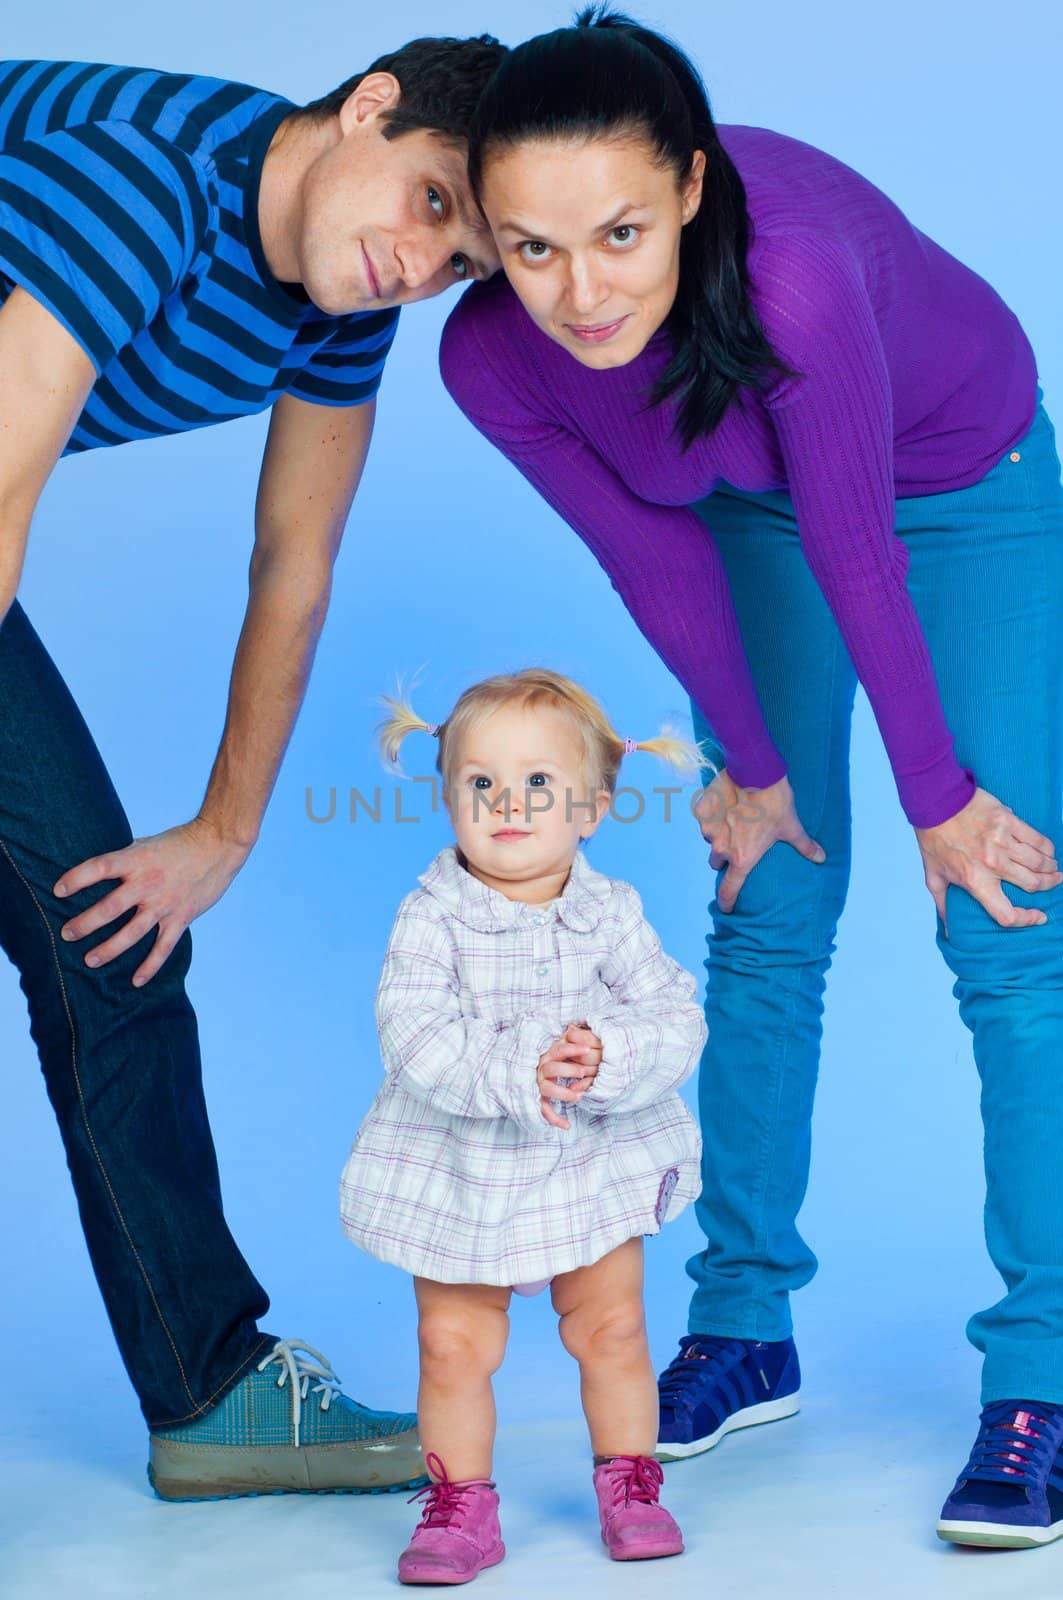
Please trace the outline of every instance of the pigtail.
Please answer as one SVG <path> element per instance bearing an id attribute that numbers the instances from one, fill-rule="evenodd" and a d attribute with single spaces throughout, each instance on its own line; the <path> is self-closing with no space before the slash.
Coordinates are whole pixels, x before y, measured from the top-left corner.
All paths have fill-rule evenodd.
<path id="1" fill-rule="evenodd" d="M 623 754 L 630 753 L 631 748 L 657 756 L 682 774 L 696 778 L 708 767 L 714 774 L 719 770 L 708 754 L 705 742 L 694 741 L 685 737 L 671 725 L 665 724 L 658 735 L 649 740 L 639 742 L 619 740 Z"/>
<path id="2" fill-rule="evenodd" d="M 405 737 L 412 732 L 424 732 L 436 737 L 440 737 L 441 725 L 428 724 L 413 708 L 408 698 L 404 695 L 400 682 L 395 695 L 383 694 L 379 697 L 380 703 L 389 710 L 390 715 L 378 724 L 375 730 L 379 749 L 383 760 L 400 772 L 399 751 Z"/>

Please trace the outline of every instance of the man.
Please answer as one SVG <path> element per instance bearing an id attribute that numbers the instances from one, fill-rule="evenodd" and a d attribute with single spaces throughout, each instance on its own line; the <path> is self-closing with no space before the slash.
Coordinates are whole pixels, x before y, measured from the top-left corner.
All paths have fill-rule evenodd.
<path id="1" fill-rule="evenodd" d="M 503 47 L 486 35 L 476 40 L 416 40 L 306 108 L 240 83 L 127 68 L 47 61 L 0 62 L 0 944 L 19 969 L 50 1097 L 58 1117 L 91 1257 L 120 1350 L 150 1428 L 150 1476 L 159 1494 L 174 1499 L 265 1491 L 392 1488 L 424 1475 L 413 1416 L 373 1412 L 345 1398 L 323 1357 L 258 1330 L 269 1302 L 235 1245 L 223 1218 L 217 1168 L 202 1092 L 196 1021 L 183 987 L 192 951 L 188 925 L 222 895 L 252 849 L 301 702 L 329 598 L 332 566 L 370 442 L 375 393 L 401 305 L 495 270 L 498 261 L 466 180 L 464 132 Z M 209 424 L 272 406 L 259 486 L 248 606 L 235 657 L 224 734 L 197 816 L 136 843 L 96 748 L 60 676 L 15 598 L 33 510 L 60 455 Z"/>

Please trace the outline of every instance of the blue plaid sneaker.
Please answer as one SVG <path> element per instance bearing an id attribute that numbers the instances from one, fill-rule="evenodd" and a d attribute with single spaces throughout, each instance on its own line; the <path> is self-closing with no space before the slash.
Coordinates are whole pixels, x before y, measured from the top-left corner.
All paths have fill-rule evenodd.
<path id="1" fill-rule="evenodd" d="M 980 1430 L 968 1462 L 942 1510 L 936 1531 L 941 1539 L 967 1545 L 1024 1548 L 1045 1544 L 1063 1536 L 1063 1405 L 1031 1400 L 1007 1400 L 988 1404 L 982 1409 Z"/>
<path id="2" fill-rule="evenodd" d="M 791 1416 L 799 1410 L 800 1371 L 794 1341 L 758 1342 L 714 1336 L 689 1335 L 680 1340 L 680 1352 L 659 1378 L 660 1420 L 657 1460 L 674 1461 L 707 1451 L 730 1431 Z"/>
<path id="3" fill-rule="evenodd" d="M 302 1341 L 282 1341 L 204 1416 L 191 1424 L 151 1432 L 148 1478 L 159 1497 L 169 1500 L 194 1500 L 274 1493 L 379 1492 L 417 1487 L 427 1481 L 414 1414 L 373 1411 L 346 1397 L 334 1372 L 322 1354 Z"/>

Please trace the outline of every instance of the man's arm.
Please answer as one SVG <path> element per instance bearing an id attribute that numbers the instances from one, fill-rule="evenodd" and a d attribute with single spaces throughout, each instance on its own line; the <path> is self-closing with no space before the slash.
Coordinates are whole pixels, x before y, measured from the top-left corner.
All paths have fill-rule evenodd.
<path id="1" fill-rule="evenodd" d="M 31 521 L 40 494 L 73 429 L 97 375 L 94 366 L 82 347 L 52 314 L 22 288 L 15 288 L 0 309 L 0 625 L 15 597 L 19 585 Z"/>
<path id="2" fill-rule="evenodd" d="M 200 811 L 191 822 L 86 862 L 65 873 L 55 892 L 68 894 L 102 880 L 121 879 L 114 889 L 63 929 L 64 938 L 83 938 L 136 906 L 136 914 L 112 937 L 88 952 L 87 962 L 95 967 L 115 958 L 156 926 L 159 934 L 132 981 L 139 986 L 155 975 L 190 922 L 221 897 L 252 848 L 304 695 L 329 600 L 333 565 L 367 453 L 374 419 L 375 403 L 349 408 L 317 405 L 286 395 L 275 402 L 260 476 L 248 606 L 235 654 L 224 731 Z"/>

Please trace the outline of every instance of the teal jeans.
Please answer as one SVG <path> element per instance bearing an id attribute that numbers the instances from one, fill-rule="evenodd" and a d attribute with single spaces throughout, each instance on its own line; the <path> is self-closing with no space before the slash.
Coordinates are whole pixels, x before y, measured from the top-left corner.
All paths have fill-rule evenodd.
<path id="1" fill-rule="evenodd" d="M 849 740 L 856 676 L 837 627 L 802 554 L 791 499 L 783 493 L 749 494 L 724 486 L 696 506 L 720 547 L 768 728 L 788 765 L 798 815 L 828 853 L 824 865 L 811 864 L 785 843 L 773 846 L 751 872 L 730 915 L 711 905 L 706 1013 L 709 1031 L 699 1079 L 704 1188 L 696 1210 L 707 1244 L 687 1265 L 695 1284 L 689 1330 L 765 1341 L 790 1334 L 789 1294 L 811 1278 L 817 1262 L 795 1226 L 808 1178 L 811 1117 L 821 1034 L 822 998 L 848 882 L 850 858 Z M 1042 407 L 1028 435 L 977 484 L 961 491 L 898 500 L 896 530 L 910 551 L 909 590 L 923 625 L 958 758 L 992 794 L 1063 849 L 1061 817 L 1063 722 L 1063 493 L 1052 427 Z M 972 1033 L 985 1130 L 986 1244 L 1006 1287 L 1002 1299 L 970 1320 L 967 1336 L 984 1355 L 983 1401 L 1015 1397 L 1063 1401 L 1063 888 L 1034 895 L 1005 884 L 1007 898 L 1045 911 L 1048 923 L 1027 929 L 1003 929 L 965 889 L 947 891 L 948 939 L 938 918 L 937 944 L 952 974 L 961 1017 Z M 712 731 L 694 706 L 695 736 L 714 747 Z"/>

